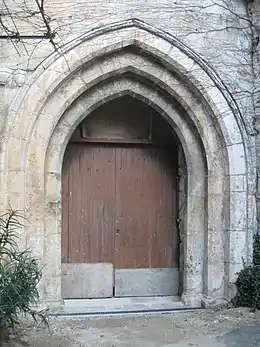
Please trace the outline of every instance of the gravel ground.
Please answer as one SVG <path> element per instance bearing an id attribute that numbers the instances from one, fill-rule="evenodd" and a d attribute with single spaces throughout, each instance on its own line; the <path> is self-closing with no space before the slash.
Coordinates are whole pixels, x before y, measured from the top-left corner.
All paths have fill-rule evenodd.
<path id="1" fill-rule="evenodd" d="M 10 341 L 2 344 L 5 347 L 19 347 L 23 346 L 44 347 L 98 346 L 103 347 L 124 347 L 128 346 L 137 347 L 160 347 L 164 346 L 171 347 L 177 346 L 182 347 L 194 346 L 205 347 L 260 347 L 260 311 L 252 312 L 248 309 L 243 308 L 239 309 L 232 308 L 221 310 L 207 310 L 166 315 L 156 315 L 117 317 L 86 318 L 78 319 L 50 318 L 50 332 L 41 328 L 32 327 L 29 322 L 24 322 L 16 335 L 11 335 Z"/>

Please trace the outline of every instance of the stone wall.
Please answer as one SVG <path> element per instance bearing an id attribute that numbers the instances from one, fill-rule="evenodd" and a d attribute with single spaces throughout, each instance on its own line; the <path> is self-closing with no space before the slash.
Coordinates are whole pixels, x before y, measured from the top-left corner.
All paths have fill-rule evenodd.
<path id="1" fill-rule="evenodd" d="M 203 9 L 196 0 L 174 1 L 170 6 L 168 1 L 104 1 L 53 1 L 46 3 L 46 12 L 53 20 L 49 23 L 58 32 L 54 42 L 57 50 L 46 40 L 26 40 L 13 45 L 10 41 L 0 40 L 0 127 L 1 131 L 0 154 L 0 200 L 1 208 L 10 203 L 15 207 L 23 209 L 30 222 L 21 235 L 23 245 L 32 246 L 35 253 L 42 258 L 45 266 L 41 292 L 44 301 L 61 302 L 61 266 L 60 262 L 61 214 L 61 198 L 60 185 L 63 154 L 70 137 L 79 123 L 101 104 L 121 95 L 129 94 L 151 105 L 169 121 L 180 140 L 185 158 L 187 177 L 187 191 L 181 186 L 186 213 L 182 213 L 181 229 L 183 256 L 183 302 L 199 305 L 202 300 L 216 300 L 231 297 L 237 270 L 242 268 L 242 257 L 250 262 L 252 250 L 252 236 L 256 231 L 256 172 L 255 131 L 254 71 L 252 63 L 252 25 L 247 8 L 242 1 L 220 1 L 214 6 L 211 0 L 203 0 Z M 39 19 L 36 14 L 30 22 L 17 19 L 22 34 L 28 33 L 41 34 L 45 27 L 38 29 Z M 226 3 L 230 4 L 229 9 L 224 8 Z"/>
<path id="2" fill-rule="evenodd" d="M 252 47 L 252 55 L 253 77 L 253 87 L 252 102 L 254 109 L 254 126 L 257 133 L 256 138 L 256 152 L 257 160 L 256 158 L 257 166 L 257 185 L 256 189 L 257 191 L 256 198 L 257 196 L 258 224 L 258 231 L 259 229 L 259 222 L 260 200 L 260 188 L 259 184 L 260 162 L 260 101 L 260 1 L 256 0 L 250 3 L 249 10 L 249 16 L 252 23 L 252 34 L 253 38 Z"/>
<path id="3" fill-rule="evenodd" d="M 54 0 L 46 3 L 46 13 L 51 19 L 50 25 L 57 33 L 55 41 L 58 47 L 62 46 L 94 28 L 124 20 L 136 18 L 176 36 L 199 54 L 215 68 L 239 102 L 250 131 L 253 131 L 251 124 L 252 107 L 248 93 L 252 86 L 250 27 L 247 21 L 247 12 L 243 1 L 205 0 L 201 2 L 194 0 L 173 1 L 159 0 L 148 1 L 144 0 L 124 1 L 119 3 L 115 0 L 105 2 L 98 0 L 85 1 L 81 0 Z M 14 75 L 24 76 L 24 74 L 30 75 L 45 58 L 54 51 L 54 47 L 46 40 L 34 40 L 30 39 L 13 45 L 10 41 L 0 40 L 0 86 L 6 85 L 6 98 L 12 98 L 15 93 L 13 89 L 21 84 L 24 79 L 20 77 L 17 84 Z M 38 35 L 46 31 L 38 15 L 22 21 L 19 15 L 13 16 L 21 34 L 29 34 Z M 34 0 L 26 0 L 28 7 L 36 10 Z M 17 9 L 12 0 L 7 1 L 15 14 Z M 5 112 L 5 108 L 9 106 L 7 100 L 1 107 L 0 111 Z M 4 17 L 7 23 L 9 18 Z M 14 28 L 11 22 L 9 27 Z M 8 73 L 11 74 L 6 81 Z M 19 1 L 14 2 L 19 5 Z"/>

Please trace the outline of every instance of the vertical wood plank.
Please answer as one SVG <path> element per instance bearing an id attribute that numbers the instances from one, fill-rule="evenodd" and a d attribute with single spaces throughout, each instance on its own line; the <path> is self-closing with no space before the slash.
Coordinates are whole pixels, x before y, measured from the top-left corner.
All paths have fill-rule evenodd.
<path id="1" fill-rule="evenodd" d="M 115 212 L 115 149 L 111 147 L 103 145 L 84 145 L 78 144 L 68 146 L 66 153 L 67 163 L 63 165 L 68 169 L 63 171 L 63 219 L 62 244 L 63 262 L 76 263 L 99 263 L 104 262 L 113 263 L 114 256 Z M 68 254 L 67 258 L 64 254 Z"/>
<path id="2" fill-rule="evenodd" d="M 177 265 L 178 259 L 177 245 L 176 214 L 176 173 L 173 169 L 176 158 L 168 155 L 163 148 L 141 147 L 139 148 L 127 147 L 125 148 L 116 148 L 116 209 L 118 222 L 117 227 L 116 240 L 115 267 L 120 269 L 127 268 L 169 268 Z"/>
<path id="3" fill-rule="evenodd" d="M 84 236 L 83 244 L 85 249 L 88 250 L 84 255 L 84 262 L 93 263 L 104 262 L 113 263 L 114 253 L 115 207 L 115 150 L 113 147 L 100 145 L 94 146 L 85 146 L 84 158 L 82 165 L 82 174 L 81 179 L 83 218 L 82 232 Z"/>
<path id="4" fill-rule="evenodd" d="M 69 240 L 68 263 L 78 263 L 82 262 L 82 252 L 85 252 L 82 248 L 81 241 L 81 217 L 82 219 L 81 210 L 81 196 L 82 198 L 80 183 L 81 174 L 80 165 L 82 155 L 84 150 L 83 146 L 74 146 L 70 145 L 68 148 L 70 157 L 70 162 L 69 185 Z"/>

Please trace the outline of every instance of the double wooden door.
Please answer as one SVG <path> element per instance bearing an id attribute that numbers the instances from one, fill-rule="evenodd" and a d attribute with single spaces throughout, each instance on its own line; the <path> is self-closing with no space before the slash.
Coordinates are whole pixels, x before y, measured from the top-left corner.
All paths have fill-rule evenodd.
<path id="1" fill-rule="evenodd" d="M 176 227 L 176 158 L 173 150 L 149 146 L 117 146 L 97 144 L 70 144 L 66 150 L 63 168 L 62 189 L 62 289 L 64 298 L 83 298 L 96 297 L 178 295 L 178 239 Z"/>

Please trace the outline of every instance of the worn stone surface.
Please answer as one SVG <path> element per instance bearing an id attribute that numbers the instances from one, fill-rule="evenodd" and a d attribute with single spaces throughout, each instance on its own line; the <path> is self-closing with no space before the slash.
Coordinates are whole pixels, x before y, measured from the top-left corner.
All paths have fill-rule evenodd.
<path id="1" fill-rule="evenodd" d="M 77 299 L 88 298 L 102 298 L 111 297 L 113 294 L 113 284 L 114 280 L 113 269 L 113 264 L 102 263 L 100 264 L 62 264 L 62 278 L 61 282 L 62 288 L 62 296 L 64 299 L 71 298 L 71 293 L 73 293 L 73 298 Z"/>
<path id="2" fill-rule="evenodd" d="M 175 268 L 171 269 L 167 269 L 159 268 L 157 269 L 131 269 L 115 270 L 115 295 L 118 297 L 131 297 L 134 293 L 134 296 L 151 296 L 162 295 L 167 296 L 169 295 L 178 296 L 179 292 L 179 276 L 178 269 Z"/>
<path id="3" fill-rule="evenodd" d="M 30 221 L 22 234 L 21 246 L 32 246 L 33 252 L 41 257 L 44 269 L 41 297 L 44 302 L 61 302 L 61 175 L 63 155 L 69 140 L 79 123 L 100 105 L 125 94 L 135 97 L 160 111 L 169 122 L 180 141 L 180 151 L 184 156 L 179 162 L 180 183 L 179 216 L 178 222 L 181 239 L 180 272 L 183 303 L 200 305 L 202 299 L 223 300 L 230 297 L 237 272 L 243 267 L 242 257 L 249 263 L 252 255 L 252 236 L 257 230 L 256 205 L 257 187 L 256 170 L 259 159 L 259 149 L 256 116 L 256 96 L 251 93 L 252 89 L 257 90 L 256 74 L 253 68 L 251 44 L 256 37 L 251 31 L 253 24 L 258 25 L 258 12 L 253 8 L 254 17 L 242 1 L 203 1 L 203 6 L 194 0 L 170 2 L 160 1 L 124 1 L 119 4 L 112 0 L 105 4 L 98 1 L 69 0 L 63 1 L 56 0 L 46 3 L 46 12 L 56 22 L 59 33 L 56 39 L 64 54 L 56 53 L 47 41 L 18 43 L 20 54 L 15 53 L 15 47 L 8 41 L 0 40 L 0 208 L 4 209 L 9 203 L 15 208 L 22 209 Z M 34 34 L 36 17 L 22 24 L 23 31 L 28 33 L 33 29 Z M 28 0 L 28 5 L 35 3 Z"/>

